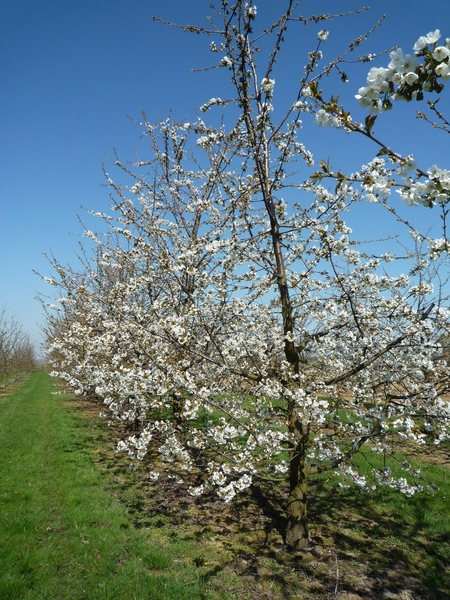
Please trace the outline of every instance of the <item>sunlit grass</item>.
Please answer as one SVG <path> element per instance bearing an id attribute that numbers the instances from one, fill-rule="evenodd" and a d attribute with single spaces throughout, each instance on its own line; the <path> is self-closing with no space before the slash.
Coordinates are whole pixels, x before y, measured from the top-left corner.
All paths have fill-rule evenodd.
<path id="1" fill-rule="evenodd" d="M 146 529 L 136 530 L 124 506 L 115 501 L 110 479 L 92 462 L 92 448 L 87 434 L 89 423 L 83 420 L 57 395 L 51 395 L 52 383 L 47 374 L 36 372 L 23 385 L 0 402 L 0 428 L 2 432 L 2 450 L 0 454 L 0 520 L 1 524 L 0 565 L 0 598 L 53 599 L 103 598 L 118 599 L 190 599 L 215 597 L 203 586 L 201 574 L 191 558 L 198 552 L 195 546 L 185 543 L 183 549 Z M 105 434 L 99 429 L 96 443 Z"/>

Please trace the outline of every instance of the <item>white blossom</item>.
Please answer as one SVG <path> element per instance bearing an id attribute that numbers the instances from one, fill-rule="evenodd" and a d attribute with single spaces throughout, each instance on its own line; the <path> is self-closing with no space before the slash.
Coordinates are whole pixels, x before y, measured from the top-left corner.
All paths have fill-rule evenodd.
<path id="1" fill-rule="evenodd" d="M 440 47 L 436 47 L 432 54 L 433 57 L 436 61 L 441 62 L 446 59 L 450 56 L 450 51 L 447 47 L 443 46 L 438 46 Z"/>
<path id="2" fill-rule="evenodd" d="M 224 56 L 221 60 L 219 64 L 221 65 L 219 66 L 231 68 L 233 64 L 232 60 L 227 56 Z"/>
<path id="3" fill-rule="evenodd" d="M 268 78 L 263 78 L 261 81 L 261 87 L 260 85 L 261 92 L 265 94 L 269 97 L 273 95 L 275 80 Z"/>
<path id="4" fill-rule="evenodd" d="M 429 32 L 426 37 L 427 44 L 435 44 L 440 38 L 441 37 L 440 30 L 437 29 L 433 32 Z"/>
<path id="5" fill-rule="evenodd" d="M 257 7 L 254 5 L 247 8 L 247 13 L 250 18 L 255 18 L 257 13 Z"/>

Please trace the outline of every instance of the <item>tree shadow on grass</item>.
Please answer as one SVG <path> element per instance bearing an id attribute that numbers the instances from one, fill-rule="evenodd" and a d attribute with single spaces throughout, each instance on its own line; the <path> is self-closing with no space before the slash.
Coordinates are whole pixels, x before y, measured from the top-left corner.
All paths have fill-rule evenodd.
<path id="1" fill-rule="evenodd" d="M 139 526 L 165 528 L 174 539 L 192 540 L 199 545 L 199 566 L 205 581 L 216 582 L 219 588 L 226 574 L 238 577 L 244 590 L 254 599 L 325 598 L 329 600 L 348 597 L 381 599 L 388 598 L 435 600 L 450 598 L 449 556 L 450 532 L 442 532 L 428 540 L 423 525 L 427 498 L 413 498 L 412 518 L 405 519 L 389 510 L 391 503 L 383 501 L 383 495 L 368 496 L 352 491 L 325 488 L 320 486 L 312 491 L 310 504 L 311 548 L 302 552 L 288 552 L 283 543 L 285 516 L 280 503 L 281 490 L 253 487 L 241 495 L 234 504 L 225 504 L 213 492 L 197 498 L 188 494 L 189 482 L 177 483 L 164 476 L 157 482 L 150 481 L 143 475 L 122 484 L 122 497 L 135 524 Z M 210 558 L 202 564 L 205 556 Z"/>
<path id="2" fill-rule="evenodd" d="M 286 524 L 284 506 L 287 489 L 282 486 L 253 486 L 230 504 L 223 503 L 213 492 L 197 497 L 189 495 L 189 487 L 199 485 L 195 474 L 182 474 L 182 483 L 162 472 L 157 482 L 149 478 L 148 469 L 158 472 L 158 454 L 151 449 L 146 462 L 135 473 L 129 470 L 130 457 L 116 453 L 112 441 L 106 447 L 102 443 L 96 452 L 98 464 L 113 476 L 116 483 L 114 492 L 127 507 L 129 515 L 136 527 L 156 528 L 167 535 L 168 540 L 190 540 L 198 545 L 197 565 L 205 582 L 219 590 L 225 587 L 231 576 L 240 581 L 236 598 L 285 600 L 293 598 L 337 600 L 341 598 L 432 600 L 450 599 L 450 531 L 443 530 L 430 534 L 426 527 L 430 496 L 418 495 L 408 500 L 408 512 L 403 513 L 400 505 L 394 503 L 391 491 L 366 495 L 354 489 L 341 489 L 329 482 L 312 484 L 309 505 L 311 532 L 311 548 L 302 552 L 287 552 L 283 542 Z M 97 434 L 105 437 L 100 426 Z M 119 440 L 122 432 L 116 431 Z"/>
<path id="3" fill-rule="evenodd" d="M 407 591 L 412 598 L 436 600 L 450 598 L 450 531 L 441 531 L 432 535 L 428 534 L 425 526 L 426 516 L 429 509 L 430 496 L 419 494 L 407 500 L 410 506 L 407 513 L 394 510 L 397 493 L 389 490 L 369 495 L 350 490 L 341 490 L 334 488 L 331 508 L 329 495 L 323 490 L 317 490 L 312 499 L 310 515 L 316 526 L 313 541 L 319 545 L 324 537 L 332 540 L 338 564 L 342 564 L 341 574 L 343 578 L 341 588 L 359 594 L 363 592 L 372 594 L 364 597 L 384 598 L 387 593 L 398 595 Z M 360 581 L 353 582 L 354 577 Z"/>

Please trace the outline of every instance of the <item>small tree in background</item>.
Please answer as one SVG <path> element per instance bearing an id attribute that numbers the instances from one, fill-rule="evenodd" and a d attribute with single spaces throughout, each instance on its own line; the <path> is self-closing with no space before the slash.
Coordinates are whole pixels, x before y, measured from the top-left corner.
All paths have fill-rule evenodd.
<path id="1" fill-rule="evenodd" d="M 0 308 L 0 387 L 6 387 L 20 378 L 35 367 L 35 357 L 33 345 L 31 343 L 28 335 L 24 332 L 21 324 L 14 315 L 9 314 L 7 307 Z"/>
<path id="2" fill-rule="evenodd" d="M 118 419 L 134 422 L 138 430 L 118 447 L 142 459 L 152 439 L 158 439 L 160 457 L 169 470 L 190 471 L 203 478 L 190 489 L 193 495 L 214 488 L 225 501 L 260 481 L 288 480 L 286 545 L 298 549 L 308 544 L 307 498 L 310 479 L 327 471 L 368 491 L 384 484 L 411 496 L 423 486 L 410 464 L 396 460 L 395 440 L 437 444 L 449 438 L 450 408 L 442 396 L 449 390 L 449 368 L 440 344 L 450 331 L 443 266 L 449 248 L 444 226 L 450 189 L 450 172 L 437 168 L 421 171 L 410 156 L 402 156 L 372 135 L 377 114 L 392 107 L 396 99 L 411 99 L 440 89 L 449 76 L 450 41 L 439 47 L 437 31 L 417 40 L 414 57 L 393 50 L 388 68 L 373 68 L 356 98 L 370 111 L 364 123 L 356 123 L 335 96 L 326 99 L 320 88 L 323 76 L 336 72 L 342 79 L 344 55 L 323 66 L 321 48 L 329 33 L 322 28 L 294 98 L 282 100 L 283 110 L 275 109 L 276 83 L 273 75 L 289 25 L 323 23 L 332 16 L 302 18 L 291 1 L 278 21 L 258 32 L 257 8 L 239 0 L 232 5 L 222 1 L 207 28 L 187 26 L 186 31 L 208 35 L 217 66 L 230 76 L 235 95 L 231 101 L 213 97 L 200 108 L 202 114 L 217 106 L 229 105 L 229 115 L 213 125 L 198 117 L 192 123 L 165 120 L 154 125 L 144 117 L 142 132 L 150 141 L 151 158 L 129 164 L 114 160 L 124 176 L 120 185 L 106 174 L 111 191 L 113 215 L 95 213 L 107 226 L 106 236 L 85 231 L 96 247 L 95 254 L 77 271 L 52 260 L 56 276 L 48 281 L 61 289 L 59 316 L 49 319 L 49 351 L 56 373 L 80 393 L 92 392 L 103 399 Z M 312 155 L 301 141 L 302 120 L 311 116 L 319 124 L 366 137 L 379 147 L 375 159 L 349 175 L 321 161 L 315 169 Z M 345 214 L 362 202 L 373 202 L 405 232 L 397 251 L 379 252 L 345 224 Z M 442 207 L 444 237 L 433 239 L 409 225 L 390 197 L 394 188 L 407 203 Z M 365 446 L 384 460 L 371 460 L 371 476 L 362 475 L 353 459 Z M 256 64 L 268 40 L 272 41 L 264 67 Z M 443 129 L 448 123 L 432 104 Z M 348 54 L 363 42 L 360 37 L 349 46 Z M 407 270 L 399 274 L 400 260 Z"/>

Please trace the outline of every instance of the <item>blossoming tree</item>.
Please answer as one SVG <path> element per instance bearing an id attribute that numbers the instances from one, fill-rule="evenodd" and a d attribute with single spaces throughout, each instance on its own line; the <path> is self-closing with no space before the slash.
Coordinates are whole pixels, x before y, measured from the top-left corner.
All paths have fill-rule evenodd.
<path id="1" fill-rule="evenodd" d="M 276 88 L 274 72 L 288 27 L 300 22 L 316 26 L 332 16 L 301 18 L 294 1 L 286 1 L 286 10 L 277 21 L 259 32 L 257 7 L 239 0 L 232 4 L 221 2 L 207 28 L 189 25 L 184 30 L 209 36 L 214 63 L 232 80 L 233 99 L 210 98 L 199 110 L 203 113 L 225 106 L 225 118 L 178 123 L 170 119 L 152 125 L 145 117 L 140 127 L 150 143 L 151 157 L 131 164 L 115 161 L 123 176 L 120 185 L 107 174 L 113 209 L 110 215 L 95 213 L 106 226 L 106 235 L 85 232 L 96 250 L 78 269 L 65 267 L 52 258 L 55 276 L 47 281 L 59 289 L 56 317 L 49 314 L 48 343 L 55 374 L 65 379 L 78 393 L 96 393 L 118 419 L 132 422 L 137 430 L 117 448 L 143 460 L 150 443 L 157 443 L 161 460 L 150 472 L 156 479 L 162 468 L 193 473 L 192 495 L 214 488 L 226 502 L 258 481 L 288 479 L 286 545 L 298 549 L 308 544 L 307 501 L 310 480 L 329 471 L 367 491 L 384 484 L 411 496 L 424 485 L 409 463 L 396 461 L 395 440 L 437 444 L 449 438 L 450 406 L 443 398 L 450 385 L 449 369 L 440 343 L 449 333 L 449 311 L 445 304 L 446 284 L 443 268 L 449 248 L 444 225 L 450 189 L 450 172 L 434 166 L 426 171 L 373 136 L 375 118 L 399 99 L 409 100 L 441 89 L 449 74 L 450 40 L 440 47 L 438 31 L 417 41 L 414 56 L 393 50 L 388 68 L 372 68 L 356 99 L 370 111 L 364 123 L 357 123 L 334 96 L 327 100 L 320 88 L 324 77 L 335 71 L 344 81 L 343 55 L 324 65 L 321 48 L 329 33 L 321 29 L 294 98 L 280 100 L 283 110 L 275 109 Z M 334 171 L 324 160 L 315 168 L 313 156 L 301 141 L 302 120 L 312 117 L 319 126 L 331 126 L 374 142 L 378 156 L 355 172 Z M 378 252 L 379 244 L 359 240 L 344 220 L 345 214 L 367 202 L 374 203 L 407 234 L 396 252 Z M 411 226 L 391 198 L 394 189 L 406 203 L 442 207 L 444 234 L 435 240 Z M 361 475 L 353 458 L 365 448 L 383 461 L 371 460 L 372 476 Z M 257 61 L 271 39 L 267 60 L 261 71 Z M 449 125 L 432 105 L 443 130 Z M 359 38 L 349 46 L 348 55 L 363 41 Z"/>

